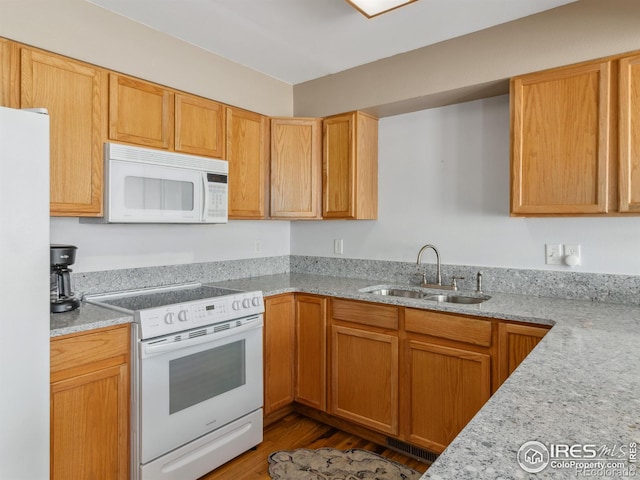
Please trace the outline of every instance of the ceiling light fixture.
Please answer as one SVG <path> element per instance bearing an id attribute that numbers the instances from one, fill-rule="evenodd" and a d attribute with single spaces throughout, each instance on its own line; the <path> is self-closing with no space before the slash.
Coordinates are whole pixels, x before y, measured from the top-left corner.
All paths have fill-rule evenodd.
<path id="1" fill-rule="evenodd" d="M 414 2 L 418 0 L 345 0 L 350 4 L 368 18 L 370 18 Z"/>

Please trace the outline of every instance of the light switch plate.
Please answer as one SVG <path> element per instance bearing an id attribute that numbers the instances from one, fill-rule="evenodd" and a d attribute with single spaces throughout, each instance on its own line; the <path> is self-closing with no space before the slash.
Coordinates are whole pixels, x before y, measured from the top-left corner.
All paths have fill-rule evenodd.
<path id="1" fill-rule="evenodd" d="M 343 239 L 334 239 L 334 254 L 343 254 Z"/>
<path id="2" fill-rule="evenodd" d="M 549 265 L 560 265 L 563 263 L 562 248 L 562 244 L 545 244 L 545 256 L 546 260 L 545 263 Z"/>

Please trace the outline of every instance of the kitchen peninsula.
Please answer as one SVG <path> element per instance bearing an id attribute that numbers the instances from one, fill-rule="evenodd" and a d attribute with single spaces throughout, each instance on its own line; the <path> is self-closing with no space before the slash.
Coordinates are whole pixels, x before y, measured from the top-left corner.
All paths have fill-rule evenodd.
<path id="1" fill-rule="evenodd" d="M 443 304 L 407 298 L 374 296 L 361 290 L 371 286 L 390 284 L 384 281 L 293 273 L 285 273 L 217 282 L 211 283 L 222 287 L 244 290 L 262 290 L 266 298 L 283 293 L 301 293 L 448 312 L 553 326 L 546 336 L 429 469 L 423 478 L 497 478 L 503 475 L 525 478 L 525 472 L 518 466 L 516 454 L 524 442 L 536 440 L 545 443 L 622 445 L 640 441 L 640 379 L 637 374 L 640 369 L 640 358 L 634 354 L 640 341 L 640 306 L 488 292 L 492 298 L 481 304 L 473 305 Z M 126 322 L 133 320 L 114 312 L 106 312 L 84 304 L 78 312 L 54 317 L 52 321 L 52 336 Z M 567 470 L 547 468 L 535 478 L 566 478 Z"/>

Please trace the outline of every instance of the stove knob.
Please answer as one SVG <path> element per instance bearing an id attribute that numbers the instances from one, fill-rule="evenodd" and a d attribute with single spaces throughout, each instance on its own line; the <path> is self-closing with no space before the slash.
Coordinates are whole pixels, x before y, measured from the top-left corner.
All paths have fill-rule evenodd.
<path id="1" fill-rule="evenodd" d="M 173 319 L 174 315 L 173 312 L 168 312 L 164 317 L 164 322 L 167 324 L 173 324 L 174 318 Z"/>
<path id="2" fill-rule="evenodd" d="M 182 322 L 184 322 L 188 320 L 188 311 L 186 310 L 181 310 L 178 314 L 178 320 Z"/>
<path id="3" fill-rule="evenodd" d="M 256 296 L 252 298 L 252 305 L 256 307 L 260 305 L 260 298 Z"/>
<path id="4" fill-rule="evenodd" d="M 232 303 L 232 309 L 238 311 L 236 310 L 240 310 L 241 306 L 241 302 L 238 300 L 234 300 Z"/>
<path id="5" fill-rule="evenodd" d="M 244 300 L 243 298 L 242 304 L 243 308 L 249 308 L 251 304 L 250 300 L 249 298 L 245 298 Z"/>

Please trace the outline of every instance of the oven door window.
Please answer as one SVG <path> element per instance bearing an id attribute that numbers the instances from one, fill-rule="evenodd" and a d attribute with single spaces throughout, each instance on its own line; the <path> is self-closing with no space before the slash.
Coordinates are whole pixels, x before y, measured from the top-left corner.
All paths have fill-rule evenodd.
<path id="1" fill-rule="evenodd" d="M 242 386 L 246 383 L 245 348 L 245 341 L 241 340 L 223 346 L 171 360 L 169 364 L 169 413 L 172 414 L 213 398 Z"/>

